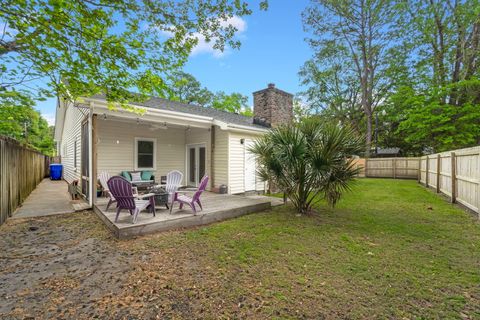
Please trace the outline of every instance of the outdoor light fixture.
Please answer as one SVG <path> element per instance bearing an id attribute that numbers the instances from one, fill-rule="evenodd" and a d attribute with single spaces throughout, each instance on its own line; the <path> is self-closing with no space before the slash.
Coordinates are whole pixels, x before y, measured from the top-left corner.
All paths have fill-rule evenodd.
<path id="1" fill-rule="evenodd" d="M 191 131 L 190 125 L 188 125 L 186 131 L 189 132 L 190 132 L 190 129 Z"/>
<path id="2" fill-rule="evenodd" d="M 243 145 L 245 141 L 245 139 L 243 138 L 241 138 L 240 141 L 241 144 Z"/>
<path id="3" fill-rule="evenodd" d="M 103 115 L 103 119 L 106 120 L 107 118 L 107 116 L 105 112 Z"/>

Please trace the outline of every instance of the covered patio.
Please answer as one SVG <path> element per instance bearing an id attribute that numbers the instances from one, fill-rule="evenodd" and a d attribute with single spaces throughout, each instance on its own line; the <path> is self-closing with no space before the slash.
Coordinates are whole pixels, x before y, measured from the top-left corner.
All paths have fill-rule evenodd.
<path id="1" fill-rule="evenodd" d="M 205 191 L 202 195 L 203 210 L 196 215 L 187 207 L 182 210 L 178 209 L 178 204 L 175 205 L 171 213 L 165 206 L 156 206 L 156 216 L 147 211 L 140 212 L 136 223 L 132 224 L 132 218 L 126 209 L 122 212 L 117 223 L 114 222 L 116 213 L 115 206 L 111 206 L 108 211 L 106 210 L 107 202 L 107 198 L 98 198 L 94 207 L 94 211 L 112 232 L 118 238 L 122 239 L 162 231 L 198 226 L 228 219 L 247 214 L 266 210 L 273 206 L 281 205 L 284 202 L 278 198 L 256 195 L 251 196 L 219 194 Z"/>

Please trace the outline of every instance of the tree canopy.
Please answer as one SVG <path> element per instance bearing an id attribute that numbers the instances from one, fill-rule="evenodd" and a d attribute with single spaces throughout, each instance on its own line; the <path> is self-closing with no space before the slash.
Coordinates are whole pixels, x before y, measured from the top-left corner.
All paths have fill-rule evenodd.
<path id="1" fill-rule="evenodd" d="M 122 0 L 92 0 L 76 1 L 54 0 L 5 0 L 0 7 L 0 111 L 2 115 L 0 126 L 0 131 L 49 152 L 53 144 L 45 121 L 33 108 L 35 101 L 58 95 L 73 101 L 82 96 L 104 93 L 113 108 L 113 101 L 128 109 L 127 102 L 145 98 L 148 94 L 169 97 L 170 81 L 182 68 L 200 38 L 210 42 L 215 49 L 222 50 L 226 47 L 238 48 L 240 43 L 236 36 L 237 29 L 231 22 L 233 18 L 251 14 L 252 10 L 247 1 L 233 0 L 181 0 L 177 1 L 143 0 L 136 1 Z M 178 93 L 178 100 L 202 104 L 213 103 L 212 93 L 198 87 L 194 80 L 189 79 L 184 93 Z M 267 1 L 260 1 L 260 9 L 267 9 Z M 50 141 L 44 146 L 36 137 L 41 140 Z M 183 85 L 173 84 L 177 89 Z M 198 100 L 190 101 L 192 95 Z"/>
<path id="2" fill-rule="evenodd" d="M 205 87 L 202 87 L 201 83 L 192 75 L 184 72 L 175 72 L 168 85 L 169 99 L 183 102 L 189 104 L 193 104 L 205 107 L 210 107 L 229 112 L 251 116 L 252 112 L 248 105 L 248 97 L 236 92 L 228 94 L 222 91 L 214 93 Z"/>
<path id="3" fill-rule="evenodd" d="M 53 135 L 52 128 L 48 126 L 47 121 L 41 117 L 40 113 L 33 108 L 34 102 L 30 99 L 24 96 L 20 96 L 13 94 L 9 97 L 5 96 L 2 104 L 0 104 L 0 135 L 4 135 L 15 139 L 47 155 L 54 155 L 55 147 L 53 139 Z"/>
<path id="4" fill-rule="evenodd" d="M 9 90 L 36 98 L 58 93 L 70 99 L 102 92 L 106 94 L 108 100 L 122 103 L 136 98 L 129 92 L 133 88 L 140 93 L 165 96 L 167 88 L 167 77 L 185 63 L 192 49 L 197 43 L 200 36 L 211 42 L 214 48 L 222 50 L 227 46 L 237 49 L 241 44 L 235 36 L 236 28 L 228 21 L 233 17 L 251 14 L 252 10 L 246 1 L 232 0 L 186 0 L 176 1 L 144 0 L 137 1 L 121 0 L 95 0 L 75 1 L 53 0 L 4 0 L 0 9 L 1 34 L 0 43 L 0 67 L 2 74 L 0 81 L 0 100 Z M 33 86 L 36 79 L 40 79 L 48 85 Z M 264 10 L 267 5 L 263 0 L 259 7 Z"/>
<path id="5" fill-rule="evenodd" d="M 305 88 L 303 96 L 313 111 L 342 123 L 347 123 L 366 137 L 366 154 L 371 149 L 372 129 L 377 130 L 379 138 L 378 145 L 386 147 L 400 147 L 405 154 L 417 155 L 426 152 L 438 151 L 471 146 L 480 143 L 480 133 L 477 129 L 480 120 L 480 3 L 476 0 L 391 0 L 357 0 L 345 1 L 313 0 L 303 16 L 306 30 L 310 34 L 309 43 L 315 52 L 313 58 L 306 62 L 299 73 Z M 379 120 L 376 129 L 372 120 L 376 116 Z"/>

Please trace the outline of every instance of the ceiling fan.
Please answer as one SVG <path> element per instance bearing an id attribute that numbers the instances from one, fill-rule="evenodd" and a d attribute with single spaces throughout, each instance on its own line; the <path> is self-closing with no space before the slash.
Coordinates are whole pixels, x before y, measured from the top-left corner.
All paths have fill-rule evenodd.
<path id="1" fill-rule="evenodd" d="M 152 131 L 160 129 L 164 130 L 168 129 L 167 123 L 165 122 L 162 124 L 154 124 L 150 125 L 149 131 L 150 130 Z"/>

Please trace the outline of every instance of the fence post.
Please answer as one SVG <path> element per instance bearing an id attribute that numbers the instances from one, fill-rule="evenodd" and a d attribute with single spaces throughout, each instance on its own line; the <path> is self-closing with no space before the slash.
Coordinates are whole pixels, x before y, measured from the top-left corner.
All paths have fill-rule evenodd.
<path id="1" fill-rule="evenodd" d="M 456 202 L 456 163 L 455 152 L 451 152 L 451 202 L 454 203 Z"/>
<path id="2" fill-rule="evenodd" d="M 437 154 L 437 168 L 436 185 L 436 193 L 440 193 L 440 175 L 441 171 L 440 169 L 441 163 L 441 159 L 440 154 Z"/>
<path id="3" fill-rule="evenodd" d="M 366 158 L 365 159 L 365 163 L 364 174 L 366 179 L 368 176 L 367 170 L 368 166 L 368 160 L 370 159 Z"/>
<path id="4" fill-rule="evenodd" d="M 429 185 L 429 157 L 427 154 L 426 159 L 426 170 L 425 185 L 428 189 Z"/>
<path id="5" fill-rule="evenodd" d="M 396 164 L 397 162 L 395 157 L 393 160 L 393 178 L 396 179 Z"/>
<path id="6" fill-rule="evenodd" d="M 421 183 L 421 171 L 422 157 L 419 157 L 418 166 L 418 173 L 417 171 L 418 179 L 418 183 Z"/>

